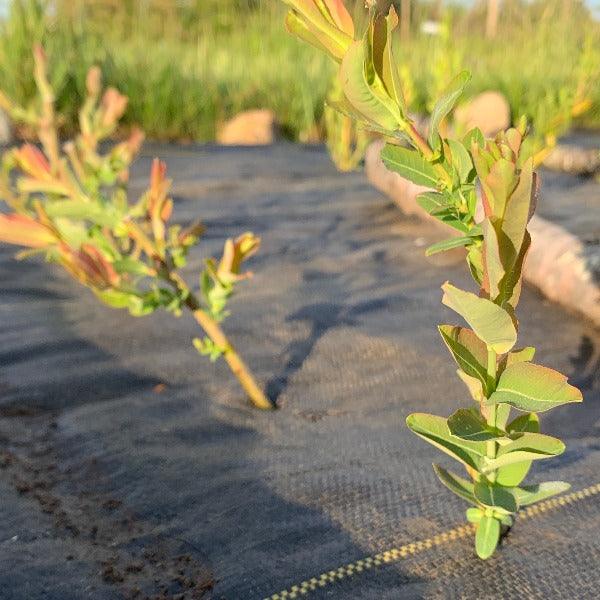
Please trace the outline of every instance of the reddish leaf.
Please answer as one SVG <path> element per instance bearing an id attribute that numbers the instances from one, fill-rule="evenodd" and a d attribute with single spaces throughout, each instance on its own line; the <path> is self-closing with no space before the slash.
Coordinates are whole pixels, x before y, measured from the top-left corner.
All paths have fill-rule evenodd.
<path id="1" fill-rule="evenodd" d="M 17 214 L 10 214 L 8 215 L 0 214 L 0 241 L 12 244 L 33 248 L 44 248 L 57 242 L 57 236 L 50 228 L 25 215 Z"/>

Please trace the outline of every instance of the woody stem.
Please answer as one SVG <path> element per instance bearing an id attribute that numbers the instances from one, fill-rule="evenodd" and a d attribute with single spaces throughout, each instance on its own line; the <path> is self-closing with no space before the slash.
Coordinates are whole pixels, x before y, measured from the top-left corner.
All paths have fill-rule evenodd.
<path id="1" fill-rule="evenodd" d="M 497 372 L 497 354 L 493 349 L 488 347 L 488 362 L 487 366 L 488 386 L 489 394 L 493 393 L 496 384 Z M 495 404 L 486 407 L 485 415 L 487 423 L 492 427 L 496 427 L 497 411 L 497 406 Z M 494 440 L 487 441 L 487 457 L 491 459 L 496 458 L 497 446 Z M 487 475 L 487 477 L 492 483 L 496 478 L 496 472 L 494 471 Z"/>
<path id="2" fill-rule="evenodd" d="M 252 403 L 255 407 L 264 410 L 271 410 L 276 407 L 267 397 L 257 383 L 254 377 L 245 363 L 225 334 L 217 321 L 211 317 L 209 313 L 202 309 L 200 302 L 190 290 L 186 283 L 177 273 L 169 272 L 168 280 L 185 298 L 185 303 L 191 312 L 194 318 L 214 344 L 222 351 L 223 356 L 232 372 L 236 377 Z"/>

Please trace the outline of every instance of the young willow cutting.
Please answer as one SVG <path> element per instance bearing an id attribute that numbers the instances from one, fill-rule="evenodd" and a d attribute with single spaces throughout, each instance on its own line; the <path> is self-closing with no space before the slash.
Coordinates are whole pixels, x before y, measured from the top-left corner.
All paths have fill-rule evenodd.
<path id="1" fill-rule="evenodd" d="M 412 431 L 462 464 L 468 476 L 464 477 L 434 464 L 434 471 L 445 486 L 472 505 L 467 511 L 467 519 L 476 524 L 476 552 L 484 560 L 495 552 L 503 526 L 510 526 L 518 509 L 567 490 L 568 484 L 557 481 L 525 486 L 523 482 L 533 462 L 562 454 L 566 446 L 559 439 L 540 433 L 538 413 L 569 403 L 583 401 L 580 391 L 567 383 L 567 378 L 554 370 L 533 363 L 534 347 L 516 349 L 518 324 L 515 312 L 521 291 L 523 266 L 531 240 L 527 227 L 535 208 L 539 188 L 532 157 L 523 144 L 526 132 L 525 123 L 499 134 L 495 139 L 486 139 L 477 128 L 460 139 L 445 138 L 441 124 L 453 109 L 470 77 L 466 72 L 460 73 L 437 101 L 432 112 L 428 136 L 422 136 L 411 121 L 404 100 L 399 69 L 398 19 L 393 6 L 386 15 L 371 5 L 367 31 L 356 40 L 352 18 L 340 0 L 284 0 L 291 7 L 286 24 L 293 33 L 330 54 L 339 64 L 339 78 L 345 97 L 335 106 L 367 129 L 383 134 L 388 141 L 381 155 L 387 167 L 415 183 L 431 189 L 418 197 L 418 202 L 429 213 L 456 230 L 457 236 L 428 248 L 428 254 L 464 246 L 469 269 L 478 292 L 462 290 L 448 282 L 443 285 L 443 303 L 462 317 L 468 326 L 446 324 L 439 326 L 440 334 L 458 368 L 457 372 L 474 402 L 447 418 L 421 413 L 411 414 L 406 421 Z"/>
<path id="2" fill-rule="evenodd" d="M 29 143 L 3 154 L 0 178 L 0 197 L 13 212 L 0 215 L 0 241 L 27 247 L 20 257 L 41 253 L 51 262 L 59 264 L 78 281 L 90 288 L 100 300 L 115 308 L 127 308 L 133 316 L 142 316 L 162 308 L 178 316 L 184 308 L 190 310 L 206 336 L 194 341 L 197 351 L 213 360 L 222 356 L 255 406 L 264 409 L 273 408 L 239 355 L 221 329 L 220 322 L 227 316 L 226 305 L 238 281 L 248 278 L 251 273 L 241 273 L 242 263 L 258 250 L 260 240 L 250 232 L 226 241 L 221 261 L 207 260 L 200 276 L 199 293 L 194 293 L 179 273 L 190 248 L 197 243 L 204 229 L 199 222 L 185 228 L 168 224 L 173 207 L 164 163 L 156 159 L 152 165 L 149 188 L 136 203 L 129 203 L 127 192 L 129 168 L 143 141 L 143 134 L 135 129 L 127 141 L 116 145 L 104 155 L 97 146 L 115 131 L 127 105 L 127 98 L 111 87 L 102 93 L 101 77 L 98 68 L 91 68 L 87 78 L 87 95 L 79 115 L 81 133 L 61 148 L 58 136 L 59 117 L 55 114 L 53 91 L 48 81 L 46 59 L 41 47 L 35 50 L 35 78 L 39 93 L 39 106 L 31 109 L 21 108 L 0 92 L 0 105 L 20 124 L 38 137 L 42 149 Z"/>

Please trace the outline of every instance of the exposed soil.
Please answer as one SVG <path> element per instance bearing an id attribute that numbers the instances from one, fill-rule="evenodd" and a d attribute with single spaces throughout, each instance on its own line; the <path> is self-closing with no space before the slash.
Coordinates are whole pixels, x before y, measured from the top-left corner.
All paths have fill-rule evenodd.
<path id="1" fill-rule="evenodd" d="M 0 451 L 0 467 L 3 479 L 7 480 L 21 497 L 30 501 L 31 509 L 40 511 L 51 518 L 52 528 L 48 535 L 68 539 L 71 551 L 63 557 L 64 561 L 72 561 L 84 556 L 86 562 L 95 564 L 97 584 L 107 584 L 121 597 L 128 600 L 197 600 L 206 598 L 214 583 L 212 574 L 206 563 L 198 559 L 198 552 L 185 541 L 157 535 L 154 526 L 138 516 L 122 500 L 102 491 L 104 482 L 109 476 L 94 458 L 82 461 L 76 468 L 63 469 L 56 443 L 57 424 L 52 414 L 30 410 L 23 414 L 15 414 L 14 410 L 0 411 L 0 438 L 4 450 Z M 97 588 L 92 581 L 88 589 L 92 592 Z"/>

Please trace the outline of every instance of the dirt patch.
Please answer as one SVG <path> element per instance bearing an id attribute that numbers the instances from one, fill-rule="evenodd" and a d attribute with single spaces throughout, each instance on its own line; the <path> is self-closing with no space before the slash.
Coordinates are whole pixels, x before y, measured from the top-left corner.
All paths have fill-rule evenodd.
<path id="1" fill-rule="evenodd" d="M 100 491 L 104 470 L 96 459 L 87 460 L 75 470 L 62 468 L 57 442 L 58 428 L 52 415 L 45 414 L 27 415 L 13 413 L 0 422 L 0 437 L 7 449 L 0 452 L 0 477 L 8 482 L 24 500 L 30 500 L 32 507 L 53 518 L 51 536 L 60 538 L 69 537 L 72 543 L 73 551 L 65 556 L 65 562 L 83 557 L 97 565 L 97 580 L 109 584 L 122 598 L 134 600 L 197 600 L 207 598 L 214 584 L 211 571 L 198 555 L 197 551 L 187 542 L 156 533 L 156 526 L 137 516 L 124 501 Z"/>

